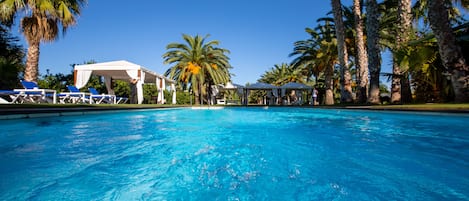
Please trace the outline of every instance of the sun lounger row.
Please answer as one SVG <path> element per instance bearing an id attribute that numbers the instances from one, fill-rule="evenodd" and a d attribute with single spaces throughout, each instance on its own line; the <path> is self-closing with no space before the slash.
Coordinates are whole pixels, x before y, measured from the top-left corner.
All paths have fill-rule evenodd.
<path id="1" fill-rule="evenodd" d="M 72 103 L 76 104 L 80 103 L 99 104 L 105 103 L 110 104 L 122 104 L 127 102 L 128 98 L 107 94 L 101 94 L 94 88 L 90 87 L 88 89 L 90 93 L 81 92 L 79 89 L 74 86 L 67 86 L 69 91 L 70 92 L 66 92 L 58 93 L 54 90 L 50 89 L 40 89 L 38 85 L 35 82 L 21 81 L 24 89 L 5 90 L 0 90 L 0 103 L 9 103 L 13 104 L 22 103 L 58 103 Z"/>

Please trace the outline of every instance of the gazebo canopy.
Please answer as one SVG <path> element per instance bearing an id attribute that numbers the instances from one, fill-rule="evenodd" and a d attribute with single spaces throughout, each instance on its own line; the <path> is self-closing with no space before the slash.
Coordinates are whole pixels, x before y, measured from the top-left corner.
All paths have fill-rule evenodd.
<path id="1" fill-rule="evenodd" d="M 248 85 L 244 88 L 251 90 L 257 90 L 255 89 L 261 90 L 278 89 L 279 87 L 266 83 L 259 82 L 254 84 Z"/>
<path id="2" fill-rule="evenodd" d="M 279 88 L 286 89 L 312 89 L 312 87 L 301 83 L 291 82 L 288 83 L 283 85 Z"/>
<path id="3" fill-rule="evenodd" d="M 76 87 L 81 88 L 85 86 L 89 80 L 92 74 L 93 75 L 103 76 L 105 80 L 106 86 L 109 94 L 114 94 L 114 92 L 111 88 L 111 80 L 123 80 L 138 79 L 137 90 L 138 102 L 140 105 L 143 101 L 143 90 L 142 83 L 155 83 L 159 91 L 158 100 L 162 100 L 164 99 L 162 90 L 163 91 L 167 86 L 171 85 L 171 90 L 173 90 L 173 104 L 175 100 L 175 81 L 154 72 L 137 64 L 132 63 L 124 60 L 116 61 L 81 65 L 76 65 L 74 68 L 74 82 Z"/>

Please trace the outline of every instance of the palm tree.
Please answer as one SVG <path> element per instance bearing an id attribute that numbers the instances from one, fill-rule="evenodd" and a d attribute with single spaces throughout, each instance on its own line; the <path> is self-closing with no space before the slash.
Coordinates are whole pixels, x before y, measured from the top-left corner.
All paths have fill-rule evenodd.
<path id="1" fill-rule="evenodd" d="M 469 68 L 463 56 L 461 49 L 456 43 L 456 39 L 451 28 L 447 9 L 444 0 L 430 0 L 428 3 L 428 17 L 430 24 L 438 43 L 439 51 L 443 64 L 447 70 L 451 79 L 452 84 L 455 95 L 455 102 L 469 102 Z"/>
<path id="2" fill-rule="evenodd" d="M 379 78 L 381 69 L 381 62 L 379 44 L 379 18 L 378 5 L 376 0 L 367 0 L 367 4 L 366 8 L 367 18 L 366 22 L 367 32 L 367 48 L 369 62 L 368 64 L 370 75 L 370 87 L 369 91 L 368 102 L 372 104 L 380 104 Z"/>
<path id="3" fill-rule="evenodd" d="M 294 52 L 289 55 L 292 56 L 298 56 L 292 62 L 293 67 L 304 67 L 309 68 L 316 78 L 322 73 L 324 74 L 325 100 L 326 105 L 334 105 L 334 65 L 338 62 L 337 41 L 334 32 L 334 27 L 331 23 L 331 21 L 319 19 L 318 22 L 322 22 L 325 24 L 320 24 L 314 29 L 306 28 L 306 32 L 310 34 L 311 38 L 304 41 L 299 41 L 295 43 Z M 318 84 L 317 80 L 315 84 Z"/>
<path id="4" fill-rule="evenodd" d="M 333 10 L 337 43 L 339 62 L 340 67 L 341 71 L 341 102 L 351 102 L 353 101 L 352 97 L 351 76 L 349 67 L 348 62 L 348 55 L 347 48 L 345 42 L 345 29 L 342 14 L 342 5 L 340 0 L 331 0 Z"/>
<path id="5" fill-rule="evenodd" d="M 447 80 L 444 74 L 445 69 L 439 56 L 437 43 L 435 38 L 433 36 L 432 38 L 409 42 L 412 46 L 407 47 L 403 52 L 406 54 L 402 59 L 405 63 L 409 63 L 409 72 L 413 78 L 414 93 L 417 101 L 422 102 L 446 102 L 452 99 L 454 95 L 452 90 L 450 81 Z"/>
<path id="6" fill-rule="evenodd" d="M 190 88 L 195 94 L 196 98 L 196 104 L 201 104 L 205 93 L 207 95 L 212 85 L 219 84 L 224 84 L 229 81 L 231 76 L 229 70 L 231 67 L 229 63 L 229 58 L 226 54 L 230 52 L 228 50 L 216 47 L 219 43 L 218 41 L 214 40 L 206 42 L 208 35 L 204 37 L 197 35 L 193 37 L 189 35 L 183 34 L 183 39 L 188 44 L 176 43 L 171 43 L 166 47 L 169 51 L 163 55 L 165 65 L 166 64 L 175 64 L 166 71 L 165 75 L 179 82 L 184 89 Z"/>
<path id="7" fill-rule="evenodd" d="M 315 81 L 317 84 L 317 79 L 320 73 L 324 71 L 324 65 L 317 65 L 317 56 L 320 44 L 321 37 L 319 33 L 314 30 L 310 28 L 306 28 L 305 31 L 312 37 L 306 40 L 301 40 L 294 43 L 294 48 L 293 52 L 289 54 L 290 58 L 291 56 L 298 56 L 292 60 L 291 65 L 294 69 L 300 69 L 306 77 L 307 81 L 313 76 L 315 77 Z"/>
<path id="8" fill-rule="evenodd" d="M 410 94 L 405 93 L 410 86 L 408 83 L 408 72 L 404 72 L 408 70 L 408 65 L 402 62 L 397 62 L 396 54 L 394 53 L 405 46 L 409 39 L 410 32 L 412 28 L 411 0 L 398 0 L 397 13 L 398 14 L 397 21 L 396 39 L 395 50 L 393 50 L 393 71 L 392 75 L 391 96 L 391 103 L 409 102 Z M 400 100 L 405 99 L 407 100 Z"/>
<path id="9" fill-rule="evenodd" d="M 392 54 L 392 59 L 393 73 L 385 74 L 393 81 L 391 86 L 392 96 L 394 100 L 389 101 L 392 103 L 410 103 L 412 99 L 409 76 L 409 66 L 407 63 L 403 63 L 398 60 L 400 50 L 405 48 L 406 44 L 410 37 L 414 37 L 411 21 L 412 16 L 409 9 L 410 3 L 405 3 L 404 8 L 400 2 L 402 0 L 386 0 L 379 4 L 379 12 L 381 13 L 380 22 L 380 43 L 382 48 L 387 48 Z"/>
<path id="10" fill-rule="evenodd" d="M 399 14 L 398 21 L 399 21 L 398 25 L 399 29 L 398 30 L 398 34 L 396 34 L 398 47 L 399 48 L 406 46 L 412 35 L 413 28 L 412 25 L 411 0 L 399 0 L 398 7 L 398 16 Z M 402 74 L 400 82 L 401 88 L 401 103 L 408 103 L 412 102 L 412 96 L 410 80 L 410 75 L 409 70 L 410 66 L 403 63 L 400 67 L 400 73 Z"/>
<path id="11" fill-rule="evenodd" d="M 306 79 L 305 77 L 306 77 L 303 73 L 303 69 L 299 68 L 294 68 L 294 66 L 284 63 L 280 64 L 276 64 L 268 71 L 264 73 L 258 81 L 261 82 L 268 83 L 276 86 L 280 86 L 286 84 L 290 82 L 295 82 L 304 83 Z"/>
<path id="12" fill-rule="evenodd" d="M 316 82 L 317 82 L 317 78 L 319 74 L 322 70 L 318 69 L 314 61 L 315 55 L 314 42 L 310 39 L 306 39 L 308 40 L 304 40 L 296 41 L 294 44 L 294 48 L 293 52 L 289 54 L 290 57 L 295 56 L 297 56 L 291 63 L 292 68 L 300 70 L 302 74 L 306 77 L 306 82 L 312 81 L 311 80 L 311 78 L 314 77 Z"/>
<path id="13" fill-rule="evenodd" d="M 62 32 L 65 33 L 66 29 L 76 23 L 76 18 L 80 13 L 81 9 L 86 2 L 86 0 L 16 0 L 12 1 L 1 1 L 0 6 L 2 10 L 0 16 L 2 20 L 8 24 L 12 24 L 14 19 L 17 14 L 23 14 L 20 25 L 20 28 L 29 46 L 27 53 L 26 65 L 24 73 L 24 79 L 28 81 L 33 81 L 37 82 L 38 76 L 40 45 L 41 42 L 51 42 L 57 39 L 59 35 L 59 28 L 62 28 Z"/>
<path id="14" fill-rule="evenodd" d="M 365 103 L 367 98 L 368 76 L 368 58 L 366 52 L 365 41 L 363 32 L 364 28 L 362 16 L 361 11 L 361 0 L 354 0 L 353 7 L 354 18 L 355 24 L 355 36 L 357 65 L 356 70 L 357 68 L 357 84 L 358 82 L 357 97 L 358 103 Z"/>

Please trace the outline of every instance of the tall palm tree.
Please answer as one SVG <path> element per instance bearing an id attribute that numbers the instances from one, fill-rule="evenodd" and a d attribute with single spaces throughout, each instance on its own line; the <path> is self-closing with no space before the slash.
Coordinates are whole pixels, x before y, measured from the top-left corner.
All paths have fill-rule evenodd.
<path id="1" fill-rule="evenodd" d="M 367 48 L 369 62 L 368 64 L 370 75 L 370 87 L 369 91 L 368 102 L 372 104 L 379 104 L 380 102 L 379 78 L 381 69 L 381 62 L 379 44 L 379 18 L 378 5 L 376 0 L 367 0 L 366 7 L 367 21 L 366 19 L 367 35 Z"/>
<path id="2" fill-rule="evenodd" d="M 317 84 L 317 79 L 320 73 L 324 71 L 324 65 L 317 65 L 317 56 L 321 38 L 320 34 L 313 29 L 307 27 L 305 30 L 309 35 L 310 33 L 310 38 L 306 40 L 301 40 L 294 43 L 294 48 L 293 52 L 289 54 L 290 57 L 297 56 L 291 61 L 291 66 L 296 69 L 302 69 L 308 81 L 313 76 L 315 77 L 315 81 Z"/>
<path id="3" fill-rule="evenodd" d="M 76 19 L 80 14 L 81 9 L 87 1 L 85 0 L 13 0 L 11 1 L 1 1 L 0 6 L 1 10 L 0 15 L 2 21 L 11 24 L 17 14 L 23 15 L 20 25 L 20 28 L 29 46 L 27 53 L 26 65 L 24 75 L 24 79 L 28 81 L 33 81 L 37 82 L 38 76 L 40 45 L 41 42 L 51 42 L 57 39 L 59 35 L 59 29 L 62 28 L 62 32 L 65 33 L 66 29 L 71 26 L 76 24 Z"/>
<path id="4" fill-rule="evenodd" d="M 411 8 L 411 0 L 399 0 L 398 11 L 399 15 L 398 20 L 399 18 L 400 23 L 398 23 L 399 29 L 399 33 L 395 35 L 397 38 L 398 48 L 406 46 L 410 39 L 413 34 L 412 20 L 413 20 Z M 401 74 L 402 74 L 400 82 L 401 82 L 401 103 L 412 103 L 412 96 L 410 78 L 410 74 L 409 70 L 410 66 L 404 63 L 400 67 Z"/>
<path id="5" fill-rule="evenodd" d="M 316 66 L 314 61 L 316 50 L 314 47 L 314 43 L 312 39 L 306 39 L 308 40 L 304 40 L 296 41 L 294 44 L 294 48 L 293 52 L 289 54 L 290 57 L 294 56 L 298 56 L 297 57 L 293 59 L 290 65 L 295 69 L 299 69 L 306 78 L 307 83 L 308 82 L 310 81 L 312 77 L 314 77 L 316 81 L 318 76 L 321 71 L 320 69 L 316 68 L 318 66 Z"/>
<path id="6" fill-rule="evenodd" d="M 320 52 L 322 52 L 322 54 L 318 54 L 317 56 L 319 61 L 318 65 L 324 66 L 325 86 L 325 104 L 328 105 L 333 105 L 335 101 L 334 100 L 334 66 L 337 62 L 338 58 L 334 55 L 338 55 L 336 46 L 337 46 L 337 39 L 333 39 L 329 41 L 325 40 L 321 41 Z M 326 54 L 329 53 L 331 54 Z"/>
<path id="7" fill-rule="evenodd" d="M 365 41 L 363 32 L 364 28 L 362 16 L 361 11 L 361 0 L 354 0 L 353 5 L 353 9 L 355 25 L 355 34 L 356 52 L 357 68 L 356 66 L 357 72 L 357 84 L 358 82 L 357 97 L 358 103 L 365 103 L 367 99 L 368 75 L 368 58 L 366 52 Z"/>
<path id="8" fill-rule="evenodd" d="M 345 42 L 345 29 L 342 14 L 342 5 L 340 0 L 331 0 L 332 7 L 334 16 L 335 28 L 337 40 L 338 55 L 339 59 L 339 63 L 341 71 L 341 102 L 351 102 L 353 101 L 352 97 L 351 76 L 349 67 L 348 62 L 348 55 L 347 48 Z"/>
<path id="9" fill-rule="evenodd" d="M 444 0 L 428 0 L 428 6 L 429 10 L 428 15 L 430 26 L 434 33 L 438 43 L 440 56 L 448 72 L 451 79 L 453 88 L 455 95 L 455 102 L 469 102 L 469 68 L 463 56 L 461 49 L 456 43 L 456 39 L 452 31 L 449 20 L 448 11 Z"/>
<path id="10" fill-rule="evenodd" d="M 391 96 L 394 97 L 393 103 L 410 103 L 412 100 L 412 96 L 410 86 L 409 73 L 409 65 L 406 63 L 400 62 L 398 58 L 400 53 L 399 53 L 405 46 L 409 37 L 415 37 L 412 33 L 412 28 L 410 19 L 412 18 L 410 11 L 404 11 L 409 9 L 408 7 L 403 9 L 400 2 L 402 0 L 386 0 L 378 5 L 380 14 L 380 43 L 382 48 L 386 48 L 392 53 L 392 64 L 394 73 L 385 74 L 393 81 L 391 87 L 393 92 Z M 401 40 L 406 38 L 405 42 Z"/>
<path id="11" fill-rule="evenodd" d="M 412 27 L 411 0 L 398 0 L 398 5 L 397 9 L 398 13 L 397 23 L 396 42 L 396 49 L 399 50 L 405 46 L 409 39 L 410 31 L 412 31 Z M 402 98 L 407 99 L 409 98 L 410 94 L 403 96 L 401 95 L 405 93 L 406 89 L 410 87 L 407 83 L 408 83 L 408 73 L 403 71 L 408 69 L 408 65 L 404 67 L 405 63 L 396 61 L 396 54 L 393 57 L 393 68 L 391 90 L 391 103 L 395 103 L 408 102 L 408 101 L 401 100 Z"/>
<path id="12" fill-rule="evenodd" d="M 292 56 L 297 56 L 292 62 L 293 67 L 304 66 L 311 68 L 311 70 L 316 78 L 322 73 L 324 74 L 325 100 L 326 105 L 334 105 L 334 65 L 338 62 L 337 41 L 334 32 L 334 27 L 331 23 L 331 21 L 319 19 L 317 21 L 325 24 L 319 24 L 315 29 L 306 28 L 306 32 L 312 37 L 304 41 L 299 41 L 295 43 L 294 52 L 289 55 Z"/>
<path id="13" fill-rule="evenodd" d="M 175 64 L 166 71 L 165 75 L 179 82 L 185 90 L 189 88 L 195 93 L 196 99 L 196 104 L 201 104 L 205 93 L 206 94 L 210 91 L 211 85 L 220 84 L 225 84 L 229 81 L 231 76 L 229 72 L 231 66 L 229 63 L 229 58 L 226 54 L 230 52 L 226 49 L 215 47 L 219 45 L 219 41 L 215 40 L 205 42 L 208 36 L 204 37 L 197 35 L 193 37 L 189 35 L 183 34 L 183 38 L 186 44 L 180 43 L 172 43 L 167 46 L 168 51 L 163 56 L 165 64 Z"/>

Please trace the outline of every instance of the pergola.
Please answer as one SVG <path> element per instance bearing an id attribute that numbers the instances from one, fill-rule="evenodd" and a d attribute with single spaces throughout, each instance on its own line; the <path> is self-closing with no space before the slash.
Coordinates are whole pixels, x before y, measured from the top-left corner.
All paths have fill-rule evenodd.
<path id="1" fill-rule="evenodd" d="M 252 90 L 263 90 L 267 92 L 267 96 L 272 100 L 271 97 L 272 94 L 275 98 L 278 98 L 278 91 L 279 87 L 266 83 L 258 82 L 258 83 L 247 85 L 244 88 L 244 104 L 247 105 L 248 105 L 248 101 L 249 91 Z M 275 101 L 271 101 L 269 104 L 273 104 Z"/>
<path id="2" fill-rule="evenodd" d="M 143 103 L 143 83 L 155 83 L 158 90 L 158 103 L 164 104 L 164 95 L 163 91 L 167 86 L 171 86 L 172 96 L 172 104 L 176 104 L 176 94 L 175 81 L 156 73 L 141 66 L 124 60 L 119 61 L 115 61 L 81 65 L 76 65 L 74 68 L 74 82 L 76 87 L 80 89 L 86 85 L 92 75 L 103 76 L 108 93 L 114 95 L 114 92 L 111 87 L 111 80 L 123 80 L 128 81 L 131 79 L 137 79 L 137 92 L 138 104 Z"/>
<path id="3" fill-rule="evenodd" d="M 301 90 L 309 92 L 312 91 L 313 87 L 300 83 L 292 82 L 288 82 L 290 83 L 285 84 L 281 86 L 280 85 L 281 92 L 281 96 L 284 97 L 285 97 L 286 93 L 286 90 Z M 298 100 L 300 103 L 303 102 L 301 93 L 299 96 L 299 100 Z"/>

